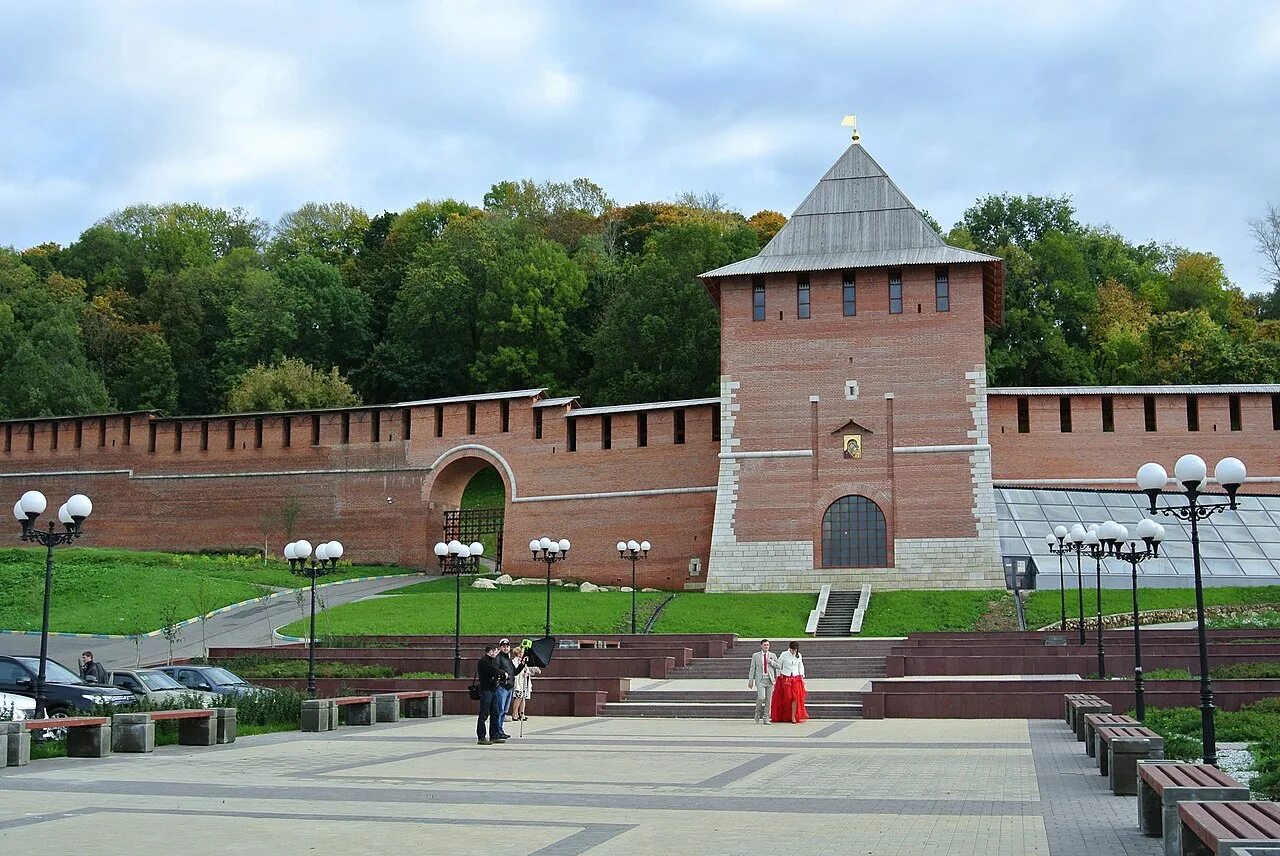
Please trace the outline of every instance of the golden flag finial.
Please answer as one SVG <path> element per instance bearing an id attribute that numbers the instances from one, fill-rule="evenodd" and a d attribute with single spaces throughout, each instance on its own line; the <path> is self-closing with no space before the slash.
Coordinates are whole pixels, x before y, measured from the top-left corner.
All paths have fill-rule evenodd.
<path id="1" fill-rule="evenodd" d="M 860 136 L 857 127 L 857 122 L 856 115 L 849 114 L 843 117 L 841 125 L 852 129 L 852 141 L 855 143 L 859 142 Z"/>

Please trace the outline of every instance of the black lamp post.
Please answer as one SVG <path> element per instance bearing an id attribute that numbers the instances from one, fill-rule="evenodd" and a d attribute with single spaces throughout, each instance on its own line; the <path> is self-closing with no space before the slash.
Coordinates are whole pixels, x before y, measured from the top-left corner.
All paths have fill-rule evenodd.
<path id="1" fill-rule="evenodd" d="M 316 578 L 334 572 L 337 568 L 338 562 L 343 553 L 343 546 L 337 541 L 324 542 L 317 546 L 312 557 L 312 545 L 304 539 L 285 545 L 284 556 L 289 561 L 291 573 L 310 578 L 310 621 L 307 690 L 310 696 L 315 697 L 317 693 L 315 665 L 315 655 L 316 635 L 315 626 L 316 604 Z"/>
<path id="2" fill-rule="evenodd" d="M 1132 614 L 1134 642 L 1134 663 L 1135 708 L 1138 721 L 1145 722 L 1145 706 L 1140 639 L 1137 573 L 1138 565 L 1145 560 L 1157 557 L 1159 545 L 1163 538 L 1163 526 L 1148 518 L 1144 518 L 1136 527 L 1137 540 L 1128 539 L 1127 529 L 1121 525 L 1118 536 L 1107 544 L 1109 556 L 1128 562 L 1131 567 Z"/>
<path id="3" fill-rule="evenodd" d="M 40 652 L 35 688 L 36 719 L 44 719 L 46 715 L 46 669 L 54 547 L 69 544 L 81 535 L 82 524 L 92 511 L 92 502 L 83 494 L 72 495 L 59 509 L 58 520 L 65 527 L 63 532 L 56 531 L 56 524 L 51 519 L 46 530 L 37 529 L 35 522 L 48 506 L 45 496 L 37 490 L 26 491 L 12 509 L 15 517 L 21 526 L 20 541 L 36 543 L 47 548 L 46 554 Z"/>
<path id="4" fill-rule="evenodd" d="M 1082 524 L 1077 523 L 1073 525 L 1064 538 L 1063 547 L 1066 552 L 1074 553 L 1076 560 L 1078 602 L 1079 618 L 1079 644 L 1083 646 L 1086 642 L 1084 615 L 1083 588 L 1081 561 L 1081 554 L 1085 546 L 1085 540 L 1088 533 Z"/>
<path id="5" fill-rule="evenodd" d="M 461 606 L 461 576 L 468 570 L 475 571 L 479 566 L 479 559 L 483 553 L 483 545 L 479 542 L 473 542 L 468 546 L 455 539 L 447 543 L 439 542 L 434 546 L 434 552 L 438 559 L 442 574 L 455 576 L 455 635 L 453 677 L 461 678 L 460 620 Z"/>
<path id="6" fill-rule="evenodd" d="M 1185 505 L 1173 505 L 1164 490 L 1168 481 L 1167 472 L 1157 463 L 1146 463 L 1138 470 L 1136 480 L 1139 488 L 1148 495 L 1151 513 L 1162 513 L 1186 520 L 1190 523 L 1196 602 L 1200 676 L 1203 753 L 1204 764 L 1217 765 L 1213 699 L 1207 652 L 1207 639 L 1198 530 L 1198 521 L 1221 511 L 1237 509 L 1237 492 L 1246 480 L 1246 467 L 1239 459 L 1232 457 L 1223 458 L 1215 467 L 1214 477 L 1225 491 L 1226 501 L 1205 501 L 1205 496 L 1223 496 L 1205 494 L 1202 489 L 1207 482 L 1207 465 L 1199 456 L 1188 454 L 1179 458 L 1175 464 L 1174 476 L 1186 501 Z M 1163 495 L 1166 504 L 1158 505 Z"/>
<path id="7" fill-rule="evenodd" d="M 551 637 L 551 590 L 552 566 L 558 561 L 563 561 L 567 559 L 571 544 L 568 539 L 555 540 L 545 536 L 530 541 L 529 546 L 534 561 L 540 561 L 546 564 L 546 615 L 545 636 Z"/>
<path id="8" fill-rule="evenodd" d="M 646 558 L 651 546 L 649 541 L 638 542 L 631 540 L 629 541 L 618 541 L 616 548 L 621 558 L 631 562 L 631 634 L 637 634 L 637 619 L 636 582 L 637 563 L 641 560 Z"/>
<path id="9" fill-rule="evenodd" d="M 1105 549 L 1102 539 L 1102 532 L 1108 526 L 1119 526 L 1113 522 L 1109 521 L 1101 526 L 1090 524 L 1085 537 L 1084 548 L 1095 561 L 1096 618 L 1097 622 L 1096 633 L 1096 641 L 1098 668 L 1098 675 L 1100 680 L 1106 680 L 1104 641 L 1103 636 L 1103 619 L 1101 589 L 1101 559 L 1105 553 Z"/>
<path id="10" fill-rule="evenodd" d="M 1058 556 L 1059 560 L 1060 590 L 1060 630 L 1065 632 L 1065 593 L 1064 556 L 1072 549 L 1065 543 L 1070 531 L 1065 526 L 1059 525 L 1051 533 L 1046 536 L 1046 544 L 1051 554 Z"/>

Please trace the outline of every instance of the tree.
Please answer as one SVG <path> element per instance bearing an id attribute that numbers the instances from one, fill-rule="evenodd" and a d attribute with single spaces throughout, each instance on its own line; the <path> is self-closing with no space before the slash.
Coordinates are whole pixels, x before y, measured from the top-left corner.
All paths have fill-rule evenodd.
<path id="1" fill-rule="evenodd" d="M 1068 197 L 1015 196 L 1008 194 L 985 196 L 965 211 L 958 225 L 971 240 L 974 248 L 983 252 L 994 253 L 1007 246 L 1027 247 L 1038 241 L 1047 233 L 1053 231 L 1069 234 L 1081 230 L 1074 216 L 1074 209 Z"/>
<path id="2" fill-rule="evenodd" d="M 370 321 L 370 299 L 362 291 L 345 283 L 337 268 L 310 255 L 302 255 L 281 263 L 274 272 L 293 306 L 295 319 L 298 324 L 289 353 L 318 366 L 336 366 L 348 372 L 366 360 L 371 344 Z"/>
<path id="3" fill-rule="evenodd" d="M 763 248 L 787 222 L 787 218 L 779 212 L 769 210 L 760 210 L 747 219 L 747 224 L 756 234 L 759 245 Z"/>
<path id="4" fill-rule="evenodd" d="M 1268 205 L 1266 214 L 1260 218 L 1250 220 L 1250 228 L 1259 253 L 1263 256 L 1262 274 L 1272 286 L 1280 288 L 1280 208 L 1274 205 Z"/>
<path id="5" fill-rule="evenodd" d="M 296 209 L 281 216 L 274 229 L 267 254 L 274 264 L 306 255 L 339 268 L 354 257 L 361 247 L 364 235 L 370 224 L 370 218 L 362 209 L 343 202 L 319 203 L 309 202 Z"/>
<path id="6" fill-rule="evenodd" d="M 228 394 L 226 405 L 233 412 L 252 412 L 358 406 L 363 402 L 334 366 L 328 373 L 318 371 L 303 361 L 295 358 L 285 358 L 269 366 L 260 364 L 244 372 L 235 383 Z"/>
<path id="7" fill-rule="evenodd" d="M 624 274 L 621 284 L 605 311 L 591 341 L 594 363 L 587 386 L 592 400 L 604 403 L 690 398 L 714 394 L 717 386 L 719 355 L 718 317 L 715 308 L 696 276 L 700 273 L 747 256 L 757 251 L 755 232 L 745 226 L 727 230 L 711 224 L 683 223 L 650 234 L 642 260 Z"/>
<path id="8" fill-rule="evenodd" d="M 616 205 L 599 186 L 583 177 L 569 182 L 546 182 L 538 184 L 526 179 L 518 182 L 505 181 L 494 184 L 484 198 L 484 210 L 511 219 L 536 234 L 560 244 L 572 252 L 584 236 L 595 230 L 598 219 Z"/>

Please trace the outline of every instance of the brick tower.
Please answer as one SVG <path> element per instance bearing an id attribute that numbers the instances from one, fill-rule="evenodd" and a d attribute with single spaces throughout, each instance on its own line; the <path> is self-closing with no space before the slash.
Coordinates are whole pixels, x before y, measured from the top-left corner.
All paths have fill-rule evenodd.
<path id="1" fill-rule="evenodd" d="M 859 142 L 854 140 L 759 255 L 701 275 L 721 314 L 721 447 L 707 590 L 814 590 L 825 582 L 849 588 L 868 581 L 876 587 L 989 587 L 1003 585 L 992 483 L 986 405 L 984 326 L 1000 323 L 1003 268 L 998 258 L 947 245 Z"/>

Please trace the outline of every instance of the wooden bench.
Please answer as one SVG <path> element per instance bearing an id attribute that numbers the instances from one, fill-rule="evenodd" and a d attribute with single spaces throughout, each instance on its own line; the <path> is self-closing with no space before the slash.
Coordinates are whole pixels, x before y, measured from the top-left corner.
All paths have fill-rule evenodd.
<path id="1" fill-rule="evenodd" d="M 1123 726 L 1128 725 L 1142 725 L 1139 721 L 1126 715 L 1106 713 L 1107 714 L 1086 714 L 1084 718 L 1086 735 L 1085 742 L 1086 755 L 1092 757 L 1096 754 L 1096 728 L 1103 725 Z"/>
<path id="2" fill-rule="evenodd" d="M 1076 693 L 1064 694 L 1064 722 L 1073 730 L 1075 729 L 1073 716 L 1074 710 L 1072 702 L 1076 700 L 1102 700 L 1097 696 L 1092 694 Z"/>
<path id="3" fill-rule="evenodd" d="M 1073 709 L 1072 716 L 1072 725 L 1078 741 L 1084 742 L 1086 738 L 1085 723 L 1085 716 L 1092 714 L 1106 714 L 1112 712 L 1112 705 L 1099 698 L 1095 697 L 1091 699 L 1075 699 L 1071 703 Z"/>
<path id="4" fill-rule="evenodd" d="M 89 758 L 106 757 L 111 753 L 111 728 L 109 719 L 105 717 L 68 717 L 37 720 L 31 719 L 22 721 L 28 731 L 66 729 L 67 757 L 85 757 Z"/>
<path id="5" fill-rule="evenodd" d="M 1181 854 L 1185 856 L 1233 856 L 1249 846 L 1264 846 L 1280 843 L 1280 802 L 1181 802 L 1178 806 Z"/>
<path id="6" fill-rule="evenodd" d="M 1209 802 L 1248 801 L 1249 789 L 1233 778 L 1212 765 L 1163 760 L 1139 761 L 1138 768 L 1138 825 L 1141 832 L 1149 836 L 1163 836 L 1164 856 L 1181 856 L 1178 804 L 1182 802 Z"/>
<path id="7" fill-rule="evenodd" d="M 1137 791 L 1137 766 L 1140 759 L 1163 759 L 1163 737 L 1145 726 L 1103 726 L 1096 728 L 1096 757 L 1101 775 L 1107 776 L 1113 795 L 1135 795 Z"/>

